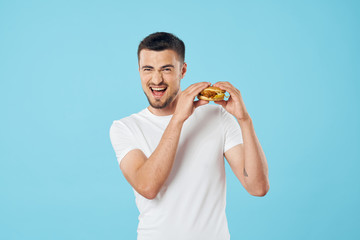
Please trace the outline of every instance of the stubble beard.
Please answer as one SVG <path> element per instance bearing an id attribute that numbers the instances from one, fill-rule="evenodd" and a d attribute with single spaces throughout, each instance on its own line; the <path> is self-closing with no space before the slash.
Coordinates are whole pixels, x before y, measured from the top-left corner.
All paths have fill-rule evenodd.
<path id="1" fill-rule="evenodd" d="M 160 100 L 156 100 L 155 98 L 154 102 L 151 101 L 149 97 L 145 92 L 144 90 L 145 97 L 146 96 L 151 107 L 155 108 L 156 109 L 162 109 L 168 106 L 174 99 L 177 95 L 179 91 L 180 88 L 178 88 L 173 94 L 168 97 L 164 103 L 161 103 Z"/>

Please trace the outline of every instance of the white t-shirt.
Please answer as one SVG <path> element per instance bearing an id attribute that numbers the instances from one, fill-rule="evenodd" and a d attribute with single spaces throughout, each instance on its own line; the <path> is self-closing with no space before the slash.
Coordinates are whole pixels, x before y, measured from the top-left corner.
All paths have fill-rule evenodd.
<path id="1" fill-rule="evenodd" d="M 134 190 L 137 206 L 139 211 L 138 240 L 226 240 L 230 239 L 225 211 L 226 201 L 226 180 L 223 154 L 229 149 L 243 142 L 240 126 L 232 115 L 220 106 L 216 105 L 205 105 L 197 108 L 194 112 L 185 122 L 182 129 L 175 159 L 172 170 L 168 178 L 155 198 L 151 200 L 145 198 Z M 134 149 L 141 149 L 148 158 L 156 148 L 172 116 L 157 116 L 153 114 L 146 108 L 139 113 L 114 121 L 110 129 L 110 138 L 119 163 L 128 152 Z"/>

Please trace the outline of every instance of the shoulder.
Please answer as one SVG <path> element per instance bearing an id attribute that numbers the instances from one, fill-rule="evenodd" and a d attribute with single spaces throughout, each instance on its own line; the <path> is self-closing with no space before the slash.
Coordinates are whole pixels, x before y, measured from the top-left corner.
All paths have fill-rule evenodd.
<path id="1" fill-rule="evenodd" d="M 133 114 L 129 116 L 124 117 L 120 119 L 116 120 L 113 121 L 110 127 L 110 133 L 113 132 L 124 132 L 131 131 L 132 128 L 137 125 L 137 123 L 141 117 L 144 113 L 144 110 L 141 111 Z"/>
<path id="2" fill-rule="evenodd" d="M 132 115 L 124 117 L 120 119 L 114 120 L 112 124 L 112 126 L 121 126 L 125 125 L 125 126 L 133 124 L 136 121 L 144 115 L 145 110 L 141 110 L 140 112 L 132 114 Z"/>

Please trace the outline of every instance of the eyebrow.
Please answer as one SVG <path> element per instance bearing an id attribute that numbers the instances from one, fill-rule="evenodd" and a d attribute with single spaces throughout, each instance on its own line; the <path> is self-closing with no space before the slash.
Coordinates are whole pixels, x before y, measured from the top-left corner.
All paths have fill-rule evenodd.
<path id="1" fill-rule="evenodd" d="M 161 70 L 162 69 L 170 67 L 174 68 L 174 65 L 170 64 L 166 64 L 168 65 L 161 66 Z M 154 67 L 149 65 L 144 65 L 146 66 L 142 66 L 142 70 L 143 69 L 147 68 L 154 69 Z"/>
<path id="2" fill-rule="evenodd" d="M 153 67 L 148 65 L 144 65 L 146 66 L 142 66 L 142 69 L 147 68 L 149 68 L 153 69 Z"/>
<path id="3" fill-rule="evenodd" d="M 170 67 L 174 68 L 174 65 L 170 64 L 166 64 L 168 65 L 165 65 L 160 68 L 163 68 L 161 69 Z"/>

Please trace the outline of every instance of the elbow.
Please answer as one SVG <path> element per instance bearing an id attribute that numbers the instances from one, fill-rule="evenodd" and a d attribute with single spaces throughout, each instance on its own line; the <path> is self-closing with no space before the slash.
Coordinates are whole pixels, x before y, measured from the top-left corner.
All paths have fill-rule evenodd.
<path id="1" fill-rule="evenodd" d="M 137 192 L 145 198 L 151 200 L 155 198 L 156 198 L 156 197 L 158 193 L 158 192 L 155 188 L 148 186 L 143 186 L 138 188 Z"/>
<path id="2" fill-rule="evenodd" d="M 261 190 L 261 191 L 252 192 L 250 193 L 252 196 L 259 197 L 264 197 L 267 193 L 269 191 L 265 190 Z"/>
<path id="3" fill-rule="evenodd" d="M 260 197 L 264 197 L 268 192 L 270 188 L 270 187 L 269 183 L 267 183 L 263 185 L 258 187 L 255 189 L 251 191 L 248 192 L 253 196 Z"/>
<path id="4" fill-rule="evenodd" d="M 146 198 L 146 199 L 151 200 L 155 199 L 157 195 L 157 193 L 152 191 L 148 191 L 150 192 L 143 192 L 141 195 Z"/>

